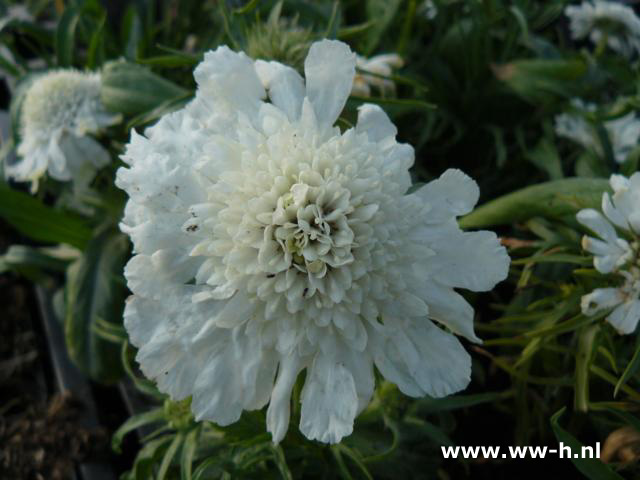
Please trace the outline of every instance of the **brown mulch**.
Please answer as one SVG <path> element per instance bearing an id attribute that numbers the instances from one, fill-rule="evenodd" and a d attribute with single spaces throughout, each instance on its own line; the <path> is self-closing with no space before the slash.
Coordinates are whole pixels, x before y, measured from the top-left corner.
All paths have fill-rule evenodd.
<path id="1" fill-rule="evenodd" d="M 88 430 L 77 423 L 82 410 L 82 404 L 67 393 L 61 395 L 57 394 L 50 399 L 47 405 L 38 406 L 30 405 L 18 415 L 0 418 L 0 471 L 8 478 L 22 479 L 63 480 L 68 478 L 76 463 L 88 457 L 93 451 L 103 449 L 108 437 L 103 430 Z"/>
<path id="2" fill-rule="evenodd" d="M 108 440 L 107 433 L 100 429 L 87 430 L 78 422 L 82 412 L 82 403 L 68 394 L 49 396 L 45 366 L 47 358 L 42 340 L 37 338 L 29 308 L 34 299 L 30 294 L 30 287 L 10 275 L 0 275 L 0 376 L 0 480 L 65 480 L 71 477 L 75 464 L 99 450 L 104 450 Z"/>

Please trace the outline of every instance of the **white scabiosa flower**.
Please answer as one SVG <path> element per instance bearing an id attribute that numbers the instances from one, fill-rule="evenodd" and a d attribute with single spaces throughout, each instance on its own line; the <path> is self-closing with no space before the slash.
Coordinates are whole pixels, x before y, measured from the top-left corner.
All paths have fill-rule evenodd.
<path id="1" fill-rule="evenodd" d="M 438 13 L 438 7 L 436 3 L 432 0 L 424 0 L 418 8 L 418 12 L 427 20 L 431 20 L 435 19 Z"/>
<path id="2" fill-rule="evenodd" d="M 624 163 L 628 156 L 638 145 L 640 138 L 640 120 L 633 111 L 621 117 L 604 122 L 603 126 L 607 134 L 616 163 Z M 567 138 L 577 143 L 586 149 L 592 151 L 602 158 L 604 154 L 604 149 L 595 127 L 591 124 L 579 113 L 564 113 L 555 117 L 555 130 L 557 135 Z M 591 112 L 596 111 L 596 105 L 585 103 L 578 99 L 573 99 L 572 104 L 575 109 Z"/>
<path id="3" fill-rule="evenodd" d="M 629 178 L 619 175 L 612 175 L 610 183 L 614 192 L 613 197 L 604 192 L 602 202 L 602 210 L 603 214 L 593 209 L 584 209 L 577 213 L 577 220 L 596 234 L 598 238 L 584 236 L 582 243 L 584 249 L 594 255 L 594 266 L 599 273 L 607 274 L 614 273 L 619 275 L 622 283 L 620 287 L 599 288 L 582 297 L 582 310 L 585 315 L 592 315 L 605 309 L 615 308 L 607 319 L 619 332 L 627 334 L 634 331 L 640 318 L 640 272 L 638 260 L 640 256 L 640 246 L 637 239 L 640 232 L 640 173 L 636 173 Z M 618 236 L 616 228 L 629 234 L 630 242 Z"/>
<path id="4" fill-rule="evenodd" d="M 569 19 L 572 37 L 577 40 L 588 37 L 596 46 L 603 40 L 613 50 L 628 58 L 640 52 L 640 20 L 631 7 L 612 1 L 593 0 L 595 1 L 585 1 L 578 5 L 566 6 L 565 13 Z"/>
<path id="5" fill-rule="evenodd" d="M 129 165 L 117 172 L 117 184 L 130 195 L 121 227 L 133 240 L 135 253 L 124 272 L 133 295 L 125 308 L 125 325 L 137 352 L 142 371 L 175 400 L 191 396 L 195 418 L 227 425 L 238 420 L 243 410 L 259 409 L 268 403 L 267 428 L 278 443 L 288 430 L 292 390 L 300 372 L 306 369 L 299 428 L 307 438 L 333 443 L 352 433 L 354 418 L 369 402 L 374 389 L 374 366 L 407 395 L 440 397 L 465 388 L 470 378 L 470 357 L 452 332 L 478 342 L 473 327 L 473 309 L 453 288 L 487 291 L 506 276 L 509 258 L 493 232 L 462 233 L 455 218 L 472 210 L 479 194 L 476 182 L 455 169 L 407 196 L 414 153 L 411 146 L 395 142 L 396 128 L 379 106 L 361 106 L 356 127 L 342 132 L 334 125 L 349 95 L 355 72 L 355 55 L 341 42 L 325 40 L 312 45 L 305 62 L 305 80 L 293 69 L 277 62 L 255 61 L 224 46 L 209 52 L 194 72 L 198 87 L 195 99 L 186 108 L 166 116 L 141 136 L 134 132 L 123 159 Z"/>
<path id="6" fill-rule="evenodd" d="M 359 96 L 366 97 L 371 96 L 371 91 L 372 87 L 378 90 L 381 95 L 386 96 L 391 95 L 395 93 L 395 83 L 389 78 L 382 78 L 391 76 L 394 68 L 399 68 L 403 66 L 403 60 L 398 54 L 383 54 L 368 58 L 356 54 L 356 66 L 358 70 L 354 77 L 351 94 Z"/>
<path id="7" fill-rule="evenodd" d="M 108 113 L 100 102 L 100 75 L 96 73 L 84 73 L 72 70 L 59 70 L 44 74 L 35 80 L 28 88 L 21 111 L 20 124 L 21 141 L 17 150 L 20 160 L 14 164 L 6 165 L 5 169 L 8 176 L 18 181 L 32 181 L 32 190 L 36 190 L 39 179 L 47 172 L 55 180 L 88 183 L 97 170 L 110 162 L 109 153 L 89 134 L 94 134 L 106 127 L 119 121 L 119 116 Z"/>

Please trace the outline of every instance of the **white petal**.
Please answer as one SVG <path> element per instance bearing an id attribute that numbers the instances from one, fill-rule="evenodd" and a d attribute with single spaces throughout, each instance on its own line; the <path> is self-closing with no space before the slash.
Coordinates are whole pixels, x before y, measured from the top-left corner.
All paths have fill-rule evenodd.
<path id="1" fill-rule="evenodd" d="M 256 70 L 265 89 L 267 89 L 272 103 L 286 114 L 290 121 L 292 121 L 300 117 L 303 99 L 305 95 L 305 90 L 304 81 L 295 69 L 274 61 L 268 62 L 260 60 L 255 62 Z"/>
<path id="2" fill-rule="evenodd" d="M 303 365 L 300 358 L 294 353 L 285 357 L 281 358 L 276 382 L 272 392 L 267 414 L 267 429 L 272 435 L 273 442 L 277 444 L 283 439 L 288 429 L 290 418 L 290 413 L 291 393 L 297 377 Z"/>
<path id="3" fill-rule="evenodd" d="M 623 301 L 620 290 L 616 288 L 598 288 L 581 298 L 581 309 L 583 314 L 591 316 L 597 313 L 598 311 L 611 308 L 619 304 Z"/>
<path id="4" fill-rule="evenodd" d="M 378 105 L 370 104 L 363 104 L 358 109 L 358 118 L 356 128 L 357 133 L 366 133 L 372 142 L 380 142 L 386 140 L 394 141 L 397 134 L 397 129 L 388 116 Z"/>
<path id="5" fill-rule="evenodd" d="M 346 44 L 333 40 L 323 40 L 313 44 L 310 49 L 305 62 L 306 93 L 314 111 L 319 124 L 324 127 L 332 126 L 340 114 L 350 93 L 355 73 L 355 55 Z"/>
<path id="6" fill-rule="evenodd" d="M 214 51 L 205 52 L 204 59 L 195 69 L 194 76 L 198 85 L 210 98 L 214 98 L 218 101 L 231 103 L 235 108 L 250 113 L 255 112 L 260 100 L 265 97 L 265 91 L 255 70 L 253 61 L 243 53 L 234 52 L 226 46 L 220 46 Z"/>
<path id="7" fill-rule="evenodd" d="M 469 213 L 473 208 L 477 202 L 479 197 L 479 188 L 475 181 L 461 171 L 456 169 L 449 169 L 439 178 L 430 182 L 415 192 L 414 195 L 419 197 L 431 207 L 427 220 L 428 223 L 437 223 L 451 219 L 451 218 Z"/>
<path id="8" fill-rule="evenodd" d="M 336 361 L 335 357 L 319 354 L 308 371 L 304 386 L 301 395 L 302 405 L 300 423 L 300 430 L 307 438 L 325 443 L 338 443 L 343 437 L 351 434 L 353 430 L 353 424 L 358 407 L 358 398 L 354 379 L 352 373 L 342 364 Z"/>
<path id="9" fill-rule="evenodd" d="M 622 334 L 629 334 L 634 332 L 640 319 L 640 300 L 632 299 L 620 305 L 607 317 L 607 321 Z"/>
<path id="10" fill-rule="evenodd" d="M 276 358 L 272 353 L 261 348 L 259 337 L 246 335 L 241 327 L 234 330 L 218 329 L 208 337 L 193 345 L 193 348 L 202 349 L 210 354 L 197 378 L 193 393 L 192 409 L 197 420 L 210 420 L 220 425 L 228 425 L 238 420 L 244 409 L 261 407 L 266 399 L 265 388 L 272 384 L 276 368 Z"/>
<path id="11" fill-rule="evenodd" d="M 480 343 L 481 341 L 476 335 L 474 331 L 474 311 L 470 304 L 450 287 L 443 286 L 435 281 L 429 281 L 420 286 L 420 291 L 414 292 L 419 296 L 427 303 L 429 310 L 429 317 L 445 326 L 457 334 L 463 336 L 471 341 Z"/>
<path id="12" fill-rule="evenodd" d="M 608 243 L 613 243 L 616 241 L 617 237 L 615 230 L 609 221 L 599 212 L 593 209 L 584 209 L 579 211 L 576 217 L 579 222 L 591 230 Z"/>
<path id="13" fill-rule="evenodd" d="M 397 327 L 396 332 L 387 337 L 379 333 L 374 349 L 375 364 L 385 378 L 398 386 L 403 393 L 415 397 L 426 395 L 442 397 L 464 389 L 470 381 L 471 367 L 471 359 L 458 340 L 452 335 L 445 332 L 426 319 L 417 319 L 410 322 L 406 328 Z"/>
<path id="14" fill-rule="evenodd" d="M 628 222 L 623 213 L 614 206 L 612 202 L 609 194 L 605 192 L 603 194 L 601 206 L 603 212 L 606 216 L 612 223 L 620 228 L 629 230 Z"/>
<path id="15" fill-rule="evenodd" d="M 510 260 L 505 248 L 501 245 L 495 233 L 487 231 L 471 232 L 461 232 L 454 220 L 447 224 L 438 226 L 434 225 L 428 225 L 416 231 L 419 237 L 435 254 L 425 259 L 421 264 L 427 265 L 432 277 L 447 286 L 464 288 L 475 291 L 486 291 L 492 289 L 494 285 L 507 277 Z"/>

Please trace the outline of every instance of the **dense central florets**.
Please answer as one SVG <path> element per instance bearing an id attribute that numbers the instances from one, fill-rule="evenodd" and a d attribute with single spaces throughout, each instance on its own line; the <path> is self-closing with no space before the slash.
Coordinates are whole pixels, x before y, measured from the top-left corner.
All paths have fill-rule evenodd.
<path id="1" fill-rule="evenodd" d="M 210 203 L 191 207 L 192 219 L 182 228 L 204 238 L 190 255 L 209 257 L 196 276 L 196 283 L 211 285 L 212 297 L 227 298 L 237 292 L 264 314 L 258 315 L 268 320 L 299 313 L 302 324 L 314 323 L 320 328 L 336 322 L 351 323 L 366 310 L 373 321 L 377 317 L 375 303 L 403 284 L 387 285 L 388 274 L 379 277 L 376 273 L 391 261 L 400 262 L 405 254 L 399 243 L 388 237 L 403 238 L 402 232 L 410 227 L 410 208 L 388 223 L 389 212 L 402 210 L 403 194 L 408 183 L 406 171 L 401 175 L 385 175 L 385 158 L 364 135 L 351 131 L 335 135 L 320 144 L 313 135 L 307 135 L 297 126 L 281 118 L 270 122 L 269 132 L 258 132 L 257 141 L 227 144 L 224 150 L 234 170 L 223 173 L 209 188 Z M 220 159 L 222 147 L 216 147 L 216 156 Z"/>
<path id="2" fill-rule="evenodd" d="M 295 268 L 302 272 L 321 278 L 325 276 L 328 268 L 340 267 L 353 261 L 352 249 L 354 235 L 346 220 L 353 209 L 349 203 L 350 192 L 335 181 L 325 182 L 321 175 L 312 171 L 307 171 L 300 174 L 298 182 L 292 185 L 289 191 L 278 199 L 276 208 L 271 216 L 265 215 L 265 240 L 271 242 L 276 241 L 282 250 L 273 255 L 271 259 L 263 264 L 267 272 L 276 273 L 289 268 Z"/>

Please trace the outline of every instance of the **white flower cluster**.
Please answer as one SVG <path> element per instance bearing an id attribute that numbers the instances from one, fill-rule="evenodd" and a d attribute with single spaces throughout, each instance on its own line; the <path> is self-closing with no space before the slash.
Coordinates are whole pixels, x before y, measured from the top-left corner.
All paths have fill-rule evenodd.
<path id="1" fill-rule="evenodd" d="M 118 122 L 121 116 L 109 114 L 104 108 L 100 100 L 100 75 L 96 73 L 84 73 L 72 70 L 59 70 L 44 74 L 38 78 L 28 87 L 22 108 L 20 129 L 21 139 L 17 152 L 21 158 L 18 162 L 5 166 L 6 175 L 18 181 L 32 181 L 32 191 L 37 189 L 38 181 L 46 172 L 53 178 L 60 181 L 72 180 L 76 183 L 87 184 L 94 177 L 96 170 L 111 162 L 109 154 L 90 134 L 94 134 L 106 127 Z"/>
<path id="2" fill-rule="evenodd" d="M 616 162 L 621 164 L 626 160 L 631 152 L 638 146 L 640 138 L 640 120 L 633 111 L 617 119 L 604 122 L 603 126 L 607 134 Z M 590 124 L 580 113 L 564 113 L 555 117 L 555 130 L 557 135 L 567 138 L 579 144 L 584 148 L 594 152 L 600 157 L 604 157 L 604 148 L 594 125 Z M 594 112 L 597 107 L 593 104 L 584 103 L 579 99 L 573 99 L 573 108 L 587 112 Z"/>
<path id="3" fill-rule="evenodd" d="M 395 84 L 393 80 L 389 78 L 382 78 L 391 76 L 394 68 L 398 68 L 402 67 L 404 63 L 401 57 L 396 54 L 383 54 L 368 58 L 356 54 L 356 66 L 358 70 L 354 76 L 351 94 L 359 96 L 366 97 L 371 96 L 371 90 L 373 86 L 383 96 L 387 96 L 395 94 Z"/>
<path id="4" fill-rule="evenodd" d="M 243 410 L 260 409 L 268 403 L 267 428 L 278 443 L 288 430 L 292 390 L 300 372 L 307 369 L 301 396 L 300 429 L 307 438 L 333 443 L 351 433 L 356 415 L 368 404 L 374 390 L 374 366 L 407 395 L 440 397 L 463 389 L 469 383 L 471 359 L 451 331 L 478 342 L 473 327 L 473 309 L 453 287 L 484 292 L 506 277 L 510 259 L 493 232 L 462 233 L 455 218 L 471 211 L 480 194 L 474 181 L 458 170 L 448 170 L 443 176 L 407 196 L 414 153 L 412 146 L 395 142 L 396 128 L 378 105 L 361 106 L 356 127 L 343 132 L 334 125 L 351 91 L 357 59 L 346 44 L 327 40 L 312 44 L 305 62 L 305 80 L 293 69 L 277 62 L 255 61 L 224 46 L 207 53 L 194 72 L 198 87 L 195 99 L 186 108 L 166 116 L 142 136 L 133 132 L 115 183 L 130 195 L 121 227 L 132 238 L 135 254 L 124 271 L 132 294 L 125 308 L 125 323 L 143 372 L 176 401 L 191 396 L 194 416 L 226 426 L 238 420 Z"/>
<path id="5" fill-rule="evenodd" d="M 588 37 L 596 46 L 603 40 L 613 50 L 628 58 L 640 52 L 640 20 L 631 7 L 612 1 L 594 0 L 592 1 L 585 1 L 580 5 L 571 5 L 566 7 L 565 12 L 570 21 L 570 28 L 573 39 L 579 40 Z"/>
<path id="6" fill-rule="evenodd" d="M 614 273 L 619 275 L 622 282 L 620 287 L 599 288 L 584 296 L 581 303 L 583 314 L 593 315 L 603 310 L 613 308 L 612 313 L 606 318 L 620 333 L 629 334 L 635 330 L 640 319 L 640 245 L 638 239 L 640 231 L 640 173 L 634 174 L 629 178 L 619 175 L 611 175 L 610 184 L 614 192 L 613 197 L 604 192 L 602 202 L 602 214 L 594 209 L 585 209 L 580 211 L 577 216 L 578 221 L 595 233 L 599 238 L 583 236 L 583 248 L 594 255 L 594 265 L 597 271 L 604 274 Z M 630 241 L 617 235 L 616 227 L 627 234 Z"/>

